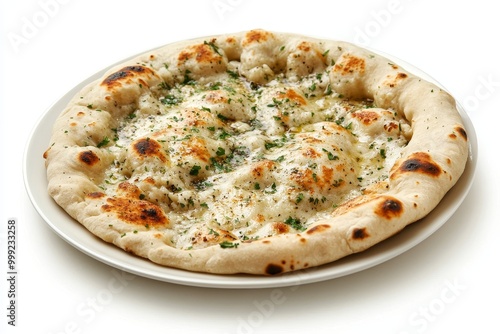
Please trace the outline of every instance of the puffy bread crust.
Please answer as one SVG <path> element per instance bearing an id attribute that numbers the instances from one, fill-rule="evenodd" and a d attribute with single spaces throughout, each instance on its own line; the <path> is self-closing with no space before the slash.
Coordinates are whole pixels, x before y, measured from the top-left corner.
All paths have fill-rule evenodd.
<path id="1" fill-rule="evenodd" d="M 196 271 L 226 274 L 243 273 L 271 275 L 326 264 L 353 253 L 362 251 L 391 236 L 429 213 L 457 181 L 464 170 L 468 154 L 467 135 L 453 98 L 440 88 L 417 77 L 383 57 L 348 43 L 315 39 L 291 34 L 253 30 L 239 33 L 174 43 L 135 58 L 111 69 L 100 79 L 90 84 L 74 97 L 55 123 L 49 149 L 45 153 L 49 193 L 62 208 L 89 230 L 104 240 L 159 264 Z M 291 234 L 284 233 L 251 242 L 240 242 L 237 248 L 224 249 L 217 245 L 191 250 L 176 249 L 171 245 L 172 231 L 164 214 L 165 207 L 145 200 L 140 195 L 141 191 L 131 186 L 121 190 L 116 197 L 109 198 L 96 186 L 104 179 L 103 171 L 114 161 L 102 142 L 113 135 L 112 130 L 122 118 L 134 111 L 142 101 L 158 98 L 158 86 L 197 80 L 204 83 L 216 82 L 230 68 L 254 83 L 264 84 L 283 72 L 291 81 L 307 74 L 327 70 L 329 83 L 334 91 L 347 97 L 373 99 L 378 108 L 398 110 L 410 122 L 412 136 L 401 157 L 394 165 L 387 180 L 369 189 L 362 195 L 341 205 L 326 218 L 316 222 L 305 231 Z M 150 142 L 135 142 L 135 154 L 144 159 L 166 159 L 162 154 L 162 147 L 152 134 Z M 361 122 L 371 122 L 369 113 L 358 117 Z M 289 91 L 291 99 L 300 104 L 300 96 Z M 217 107 L 218 100 L 227 96 L 212 96 L 212 104 Z M 186 143 L 186 150 L 195 150 L 197 143 Z M 219 232 L 223 240 L 232 240 L 232 235 Z M 88 124 L 83 131 L 72 123 Z M 244 110 L 238 108 L 237 112 L 246 120 Z M 230 111 L 223 109 L 224 117 L 230 117 Z M 200 122 L 218 122 L 201 117 Z M 234 61 L 241 62 L 237 68 L 231 67 Z M 203 159 L 201 151 L 193 159 Z M 143 180 L 143 187 L 153 181 Z"/>

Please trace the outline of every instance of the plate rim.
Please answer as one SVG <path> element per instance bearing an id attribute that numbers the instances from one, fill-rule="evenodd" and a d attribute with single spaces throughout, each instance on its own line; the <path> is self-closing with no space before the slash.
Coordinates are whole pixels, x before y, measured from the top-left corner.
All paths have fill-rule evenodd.
<path id="1" fill-rule="evenodd" d="M 132 56 L 105 68 L 84 79 L 48 107 L 35 123 L 29 134 L 23 154 L 22 171 L 25 189 L 35 210 L 44 221 L 59 237 L 81 252 L 101 262 L 118 269 L 140 276 L 164 282 L 197 287 L 238 289 L 283 287 L 320 282 L 353 274 L 381 264 L 406 252 L 428 238 L 447 222 L 458 209 L 466 198 L 474 182 L 477 164 L 478 146 L 476 133 L 472 122 L 465 109 L 456 101 L 457 108 L 461 116 L 469 138 L 469 151 L 464 173 L 436 207 L 427 216 L 403 229 L 401 232 L 362 252 L 350 255 L 328 264 L 275 276 L 259 276 L 242 274 L 222 275 L 188 271 L 159 265 L 147 260 L 128 253 L 111 244 L 97 238 L 72 218 L 50 198 L 46 190 L 46 176 L 42 152 L 38 151 L 38 158 L 33 158 L 32 150 L 40 136 L 49 138 L 42 144 L 47 148 L 50 144 L 50 136 L 52 126 L 45 130 L 41 127 L 51 119 L 56 119 L 63 109 L 58 109 L 60 104 L 66 105 L 84 86 L 101 77 L 111 68 L 134 57 Z M 48 201 L 50 206 L 85 232 L 84 244 L 70 235 L 69 231 L 51 219 L 49 208 L 40 207 L 42 200 Z M 418 68 L 398 58 L 380 51 L 364 47 L 393 61 L 410 72 L 445 89 L 439 82 Z M 33 180 L 31 171 L 40 167 L 41 161 L 44 174 L 43 180 Z M 45 183 L 45 193 L 34 189 L 36 181 Z M 409 241 L 398 243 L 397 238 L 402 239 L 403 234 Z M 106 254 L 95 251 L 105 249 L 110 253 Z M 86 241 L 92 243 L 94 238 L 96 245 L 86 245 Z M 417 235 L 407 237 L 415 230 L 417 230 Z M 43 145 L 38 141 L 38 146 Z M 453 195 L 457 198 L 450 199 Z"/>

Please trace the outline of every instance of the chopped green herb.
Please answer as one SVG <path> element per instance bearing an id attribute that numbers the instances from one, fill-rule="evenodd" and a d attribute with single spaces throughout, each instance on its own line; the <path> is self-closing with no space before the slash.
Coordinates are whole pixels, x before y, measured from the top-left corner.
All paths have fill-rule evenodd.
<path id="1" fill-rule="evenodd" d="M 295 203 L 297 203 L 297 204 L 301 202 L 304 198 L 304 194 L 303 193 L 299 193 L 296 198 Z"/>
<path id="2" fill-rule="evenodd" d="M 189 174 L 193 176 L 197 176 L 200 170 L 201 170 L 201 166 L 197 165 L 194 165 L 191 169 L 189 173 Z"/>
<path id="3" fill-rule="evenodd" d="M 217 152 L 216 150 L 216 154 L 217 156 L 221 156 L 225 155 L 225 149 L 221 147 L 218 147 Z"/>
<path id="4" fill-rule="evenodd" d="M 297 230 L 302 231 L 306 230 L 306 229 L 302 224 L 300 220 L 296 218 L 292 218 L 290 215 L 284 222 L 286 224 Z"/>
<path id="5" fill-rule="evenodd" d="M 225 121 L 229 120 L 227 117 L 219 113 L 218 115 L 217 113 L 217 116 L 220 120 Z"/>
<path id="6" fill-rule="evenodd" d="M 97 145 L 98 149 L 99 148 L 106 146 L 110 141 L 108 137 L 104 137 Z"/>
<path id="7" fill-rule="evenodd" d="M 236 79 L 239 77 L 238 73 L 237 73 L 233 71 L 227 70 L 226 72 L 228 73 L 231 78 Z"/>
<path id="8" fill-rule="evenodd" d="M 338 156 L 334 155 L 329 151 L 323 148 L 322 150 L 327 153 L 328 159 L 331 160 L 338 160 L 339 158 Z"/>
<path id="9" fill-rule="evenodd" d="M 237 248 L 239 244 L 240 243 L 235 243 L 227 241 L 223 241 L 222 243 L 219 243 L 220 247 L 223 248 Z"/>
<path id="10" fill-rule="evenodd" d="M 218 47 L 215 45 L 214 41 L 209 41 L 211 42 L 204 41 L 205 46 L 206 45 L 209 45 L 213 50 L 213 51 L 219 55 L 221 55 L 221 54 Z"/>
<path id="11" fill-rule="evenodd" d="M 273 194 L 277 192 L 276 184 L 273 182 L 274 183 L 270 186 L 272 187 L 268 187 L 267 190 L 263 191 L 267 194 Z"/>
<path id="12" fill-rule="evenodd" d="M 169 94 L 164 97 L 165 98 L 160 99 L 160 102 L 165 105 L 171 105 L 169 106 L 180 104 L 178 103 L 182 102 L 182 98 L 171 94 Z"/>

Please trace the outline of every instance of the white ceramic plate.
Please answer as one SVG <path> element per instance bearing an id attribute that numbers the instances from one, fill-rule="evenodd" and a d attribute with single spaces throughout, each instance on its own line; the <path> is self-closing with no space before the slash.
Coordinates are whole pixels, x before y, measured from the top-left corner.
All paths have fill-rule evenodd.
<path id="1" fill-rule="evenodd" d="M 442 226 L 460 206 L 469 191 L 472 184 L 476 167 L 477 137 L 471 121 L 461 106 L 458 106 L 470 141 L 469 157 L 464 174 L 449 192 L 435 210 L 422 220 L 407 227 L 403 231 L 366 251 L 342 259 L 327 265 L 277 276 L 225 275 L 217 275 L 191 272 L 157 265 L 149 261 L 130 254 L 97 238 L 66 214 L 47 194 L 46 172 L 42 155 L 49 145 L 52 127 L 56 119 L 71 98 L 87 84 L 103 76 L 107 68 L 90 77 L 75 87 L 49 108 L 37 123 L 29 138 L 24 157 L 23 170 L 26 189 L 30 199 L 36 210 L 49 226 L 64 240 L 84 253 L 115 268 L 149 278 L 184 285 L 218 288 L 264 288 L 289 286 L 317 282 L 336 278 L 358 272 L 382 263 L 403 253 L 426 239 Z M 378 52 L 417 75 L 437 84 L 437 82 L 421 71 L 396 58 Z"/>

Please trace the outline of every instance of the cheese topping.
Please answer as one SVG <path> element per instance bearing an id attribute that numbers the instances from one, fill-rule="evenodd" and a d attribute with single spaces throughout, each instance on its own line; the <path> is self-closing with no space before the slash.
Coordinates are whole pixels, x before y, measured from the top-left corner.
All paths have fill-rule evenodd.
<path id="1" fill-rule="evenodd" d="M 100 187 L 110 196 L 116 196 L 120 185 L 130 184 L 138 188 L 140 198 L 161 207 L 170 225 L 162 231 L 171 246 L 183 249 L 195 249 L 218 244 L 222 247 L 235 247 L 239 242 L 261 238 L 282 233 L 296 233 L 304 230 L 312 223 L 331 214 L 338 205 L 363 193 L 365 189 L 387 178 L 390 170 L 411 135 L 407 121 L 397 111 L 378 108 L 371 100 L 349 100 L 332 90 L 326 71 L 295 79 L 278 76 L 270 82 L 260 85 L 250 83 L 237 74 L 239 64 L 232 61 L 231 66 L 235 71 L 229 71 L 216 82 L 204 84 L 189 80 L 172 88 L 165 84 L 160 85 L 157 96 L 149 95 L 140 100 L 136 110 L 129 114 L 114 130 L 116 137 L 104 146 L 115 157 Z"/>

